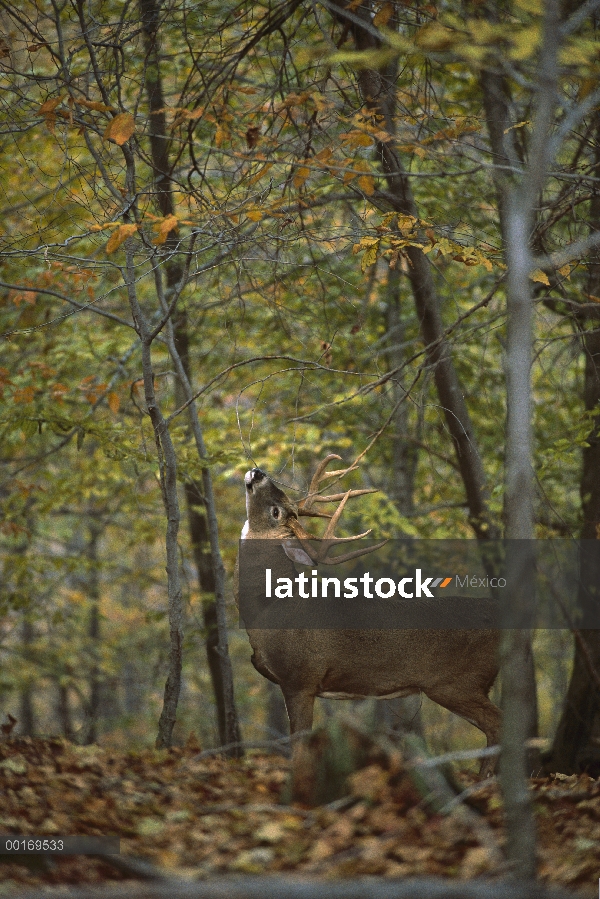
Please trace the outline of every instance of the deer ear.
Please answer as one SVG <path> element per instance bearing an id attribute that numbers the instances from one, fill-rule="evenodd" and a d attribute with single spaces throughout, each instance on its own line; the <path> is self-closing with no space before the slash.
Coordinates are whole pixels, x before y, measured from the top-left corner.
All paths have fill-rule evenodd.
<path id="1" fill-rule="evenodd" d="M 314 562 L 302 548 L 291 543 L 291 541 L 284 541 L 282 544 L 284 551 L 291 560 L 299 564 L 313 566 Z"/>

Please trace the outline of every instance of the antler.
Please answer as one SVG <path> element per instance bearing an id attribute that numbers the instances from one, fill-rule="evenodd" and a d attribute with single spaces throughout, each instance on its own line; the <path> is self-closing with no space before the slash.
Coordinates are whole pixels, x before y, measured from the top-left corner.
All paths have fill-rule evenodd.
<path id="1" fill-rule="evenodd" d="M 322 537 L 317 537 L 306 532 L 299 522 L 292 519 L 289 524 L 294 534 L 308 555 L 315 563 L 330 564 L 341 563 L 374 551 L 384 545 L 387 541 L 342 555 L 329 557 L 329 550 L 336 544 L 358 540 L 369 535 L 371 530 L 349 537 L 335 537 L 334 532 L 347 502 L 352 497 L 378 492 L 375 488 L 349 490 L 343 493 L 322 495 L 318 492 L 321 481 L 333 477 L 342 477 L 351 471 L 356 470 L 358 466 L 354 464 L 344 469 L 325 472 L 326 466 L 334 459 L 342 459 L 338 454 L 330 454 L 320 462 L 311 480 L 307 496 L 298 505 L 298 515 L 331 518 Z M 311 506 L 317 502 L 339 502 L 338 507 L 332 515 L 322 512 L 314 511 Z M 316 550 L 309 541 L 319 541 Z"/>
<path id="2" fill-rule="evenodd" d="M 342 493 L 323 495 L 319 494 L 319 484 L 327 478 L 342 477 L 359 467 L 354 463 L 347 468 L 326 472 L 325 469 L 331 460 L 335 459 L 342 460 L 338 454 L 330 454 L 320 462 L 311 480 L 307 496 L 298 503 L 298 514 L 302 516 L 333 518 L 328 513 L 312 510 L 313 503 L 334 502 L 343 501 L 342 509 L 347 499 L 351 497 L 379 492 L 373 488 L 352 490 Z"/>

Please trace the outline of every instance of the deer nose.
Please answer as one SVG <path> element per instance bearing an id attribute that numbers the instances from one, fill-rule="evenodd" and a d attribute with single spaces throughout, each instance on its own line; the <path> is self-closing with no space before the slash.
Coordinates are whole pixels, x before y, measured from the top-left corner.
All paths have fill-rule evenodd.
<path id="1" fill-rule="evenodd" d="M 258 468 L 254 468 L 246 473 L 244 478 L 247 491 L 252 491 L 253 485 L 263 480 L 267 476 Z"/>

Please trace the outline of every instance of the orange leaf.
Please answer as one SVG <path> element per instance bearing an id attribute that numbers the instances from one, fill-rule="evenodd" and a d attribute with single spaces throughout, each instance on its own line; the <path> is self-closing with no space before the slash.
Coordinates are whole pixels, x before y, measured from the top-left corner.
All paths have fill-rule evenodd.
<path id="1" fill-rule="evenodd" d="M 40 107 L 38 111 L 40 115 L 46 115 L 54 112 L 56 108 L 62 101 L 62 96 L 61 96 L 46 100 Z"/>
<path id="2" fill-rule="evenodd" d="M 392 16 L 394 12 L 394 8 L 392 2 L 386 2 L 373 18 L 373 23 L 376 27 L 385 26 Z"/>
<path id="3" fill-rule="evenodd" d="M 99 101 L 91 101 L 84 98 L 76 98 L 75 101 L 76 104 L 95 111 L 106 112 L 111 112 L 115 109 Z"/>
<path id="4" fill-rule="evenodd" d="M 34 389 L 32 386 L 28 386 L 24 388 L 17 388 L 14 392 L 13 399 L 15 403 L 29 403 L 33 402 L 34 396 Z"/>
<path id="5" fill-rule="evenodd" d="M 220 125 L 216 128 L 215 137 L 215 144 L 217 148 L 221 147 L 223 143 L 229 136 L 228 130 Z"/>
<path id="6" fill-rule="evenodd" d="M 107 397 L 107 401 L 110 409 L 113 414 L 117 414 L 120 406 L 120 399 L 117 393 L 113 392 L 109 392 Z"/>
<path id="7" fill-rule="evenodd" d="M 368 175 L 363 175 L 358 178 L 358 184 L 361 189 L 365 194 L 370 195 L 374 194 L 375 189 L 374 180 L 372 176 Z"/>
<path id="8" fill-rule="evenodd" d="M 114 252 L 128 237 L 132 235 L 138 230 L 138 226 L 135 224 L 122 224 L 113 232 L 106 245 L 105 249 L 107 254 Z"/>
<path id="9" fill-rule="evenodd" d="M 109 123 L 104 132 L 103 136 L 105 140 L 111 139 L 120 146 L 124 144 L 133 134 L 135 130 L 134 116 L 129 113 L 118 113 Z"/>
<path id="10" fill-rule="evenodd" d="M 155 245 L 161 245 L 165 243 L 169 233 L 178 227 L 178 220 L 175 215 L 171 214 L 159 222 L 154 224 L 152 228 L 158 232 L 156 237 L 154 240 Z"/>

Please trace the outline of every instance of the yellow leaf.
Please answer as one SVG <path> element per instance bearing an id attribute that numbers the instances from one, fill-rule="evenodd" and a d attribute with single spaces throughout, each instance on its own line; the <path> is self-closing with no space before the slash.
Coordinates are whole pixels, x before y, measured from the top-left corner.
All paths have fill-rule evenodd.
<path id="1" fill-rule="evenodd" d="M 105 249 L 107 254 L 110 254 L 116 250 L 127 238 L 135 233 L 138 229 L 138 225 L 134 224 L 122 224 L 113 232 L 106 245 Z"/>
<path id="2" fill-rule="evenodd" d="M 333 151 L 330 147 L 326 147 L 314 156 L 314 161 L 325 162 L 333 155 Z"/>
<path id="3" fill-rule="evenodd" d="M 548 277 L 541 269 L 537 269 L 529 275 L 532 281 L 542 283 L 547 286 L 551 286 Z"/>
<path id="4" fill-rule="evenodd" d="M 394 8 L 392 2 L 386 2 L 380 9 L 373 18 L 373 23 L 376 27 L 385 26 L 394 13 Z"/>
<path id="5" fill-rule="evenodd" d="M 274 163 L 267 163 L 256 173 L 248 180 L 248 185 L 252 185 L 259 181 L 272 167 Z"/>
<path id="6" fill-rule="evenodd" d="M 541 37 L 541 29 L 538 23 L 526 28 L 521 28 L 512 35 L 513 48 L 509 54 L 511 59 L 517 61 L 523 61 L 534 55 L 539 45 Z"/>
<path id="7" fill-rule="evenodd" d="M 118 113 L 109 123 L 104 132 L 103 136 L 105 140 L 111 139 L 120 146 L 124 144 L 133 134 L 135 130 L 134 116 L 129 113 Z"/>
<path id="8" fill-rule="evenodd" d="M 509 128 L 505 129 L 503 133 L 506 134 L 513 130 L 519 129 L 523 127 L 531 124 L 531 120 L 525 120 L 516 124 L 509 127 Z"/>
<path id="9" fill-rule="evenodd" d="M 566 278 L 568 280 L 570 280 L 570 276 L 571 268 L 569 263 L 565 264 L 565 265 L 558 269 L 559 274 Z"/>
<path id="10" fill-rule="evenodd" d="M 406 236 L 411 233 L 414 229 L 417 221 L 415 217 L 407 215 L 398 214 L 397 219 L 397 226 L 402 235 Z"/>
<path id="11" fill-rule="evenodd" d="M 422 26 L 417 33 L 415 41 L 418 47 L 426 51 L 441 51 L 449 49 L 462 39 L 461 35 L 447 28 L 438 22 L 435 21 Z"/>
<path id="12" fill-rule="evenodd" d="M 154 224 L 153 229 L 158 232 L 156 237 L 154 240 L 155 245 L 161 245 L 165 243 L 169 233 L 178 227 L 178 218 L 174 215 L 169 215 L 161 221 Z"/>
<path id="13" fill-rule="evenodd" d="M 228 138 L 229 134 L 226 128 L 225 128 L 218 124 L 215 134 L 215 144 L 217 148 L 220 148 L 225 140 Z"/>
<path id="14" fill-rule="evenodd" d="M 379 245 L 379 241 L 378 241 L 367 249 L 363 255 L 361 262 L 361 270 L 364 272 L 368 267 L 372 265 L 377 261 L 378 255 Z"/>
<path id="15" fill-rule="evenodd" d="M 346 133 L 342 138 L 349 148 L 354 148 L 362 146 L 367 147 L 371 146 L 373 142 L 373 138 L 368 134 L 360 130 L 354 130 Z"/>
<path id="16" fill-rule="evenodd" d="M 363 175 L 358 178 L 358 184 L 361 189 L 364 193 L 368 195 L 372 195 L 375 190 L 375 186 L 373 177 L 369 175 Z"/>
<path id="17" fill-rule="evenodd" d="M 310 169 L 306 167 L 301 167 L 296 170 L 294 175 L 293 180 L 294 187 L 298 188 L 302 186 L 311 174 Z"/>
<path id="18" fill-rule="evenodd" d="M 259 221 L 263 218 L 263 214 L 260 210 L 256 209 L 252 209 L 246 212 L 247 216 L 250 220 L 255 222 Z"/>
<path id="19" fill-rule="evenodd" d="M 107 396 L 107 401 L 110 409 L 113 414 L 115 414 L 118 412 L 120 405 L 120 399 L 117 393 L 113 392 L 109 392 Z"/>
<path id="20" fill-rule="evenodd" d="M 115 109 L 99 101 L 91 101 L 84 98 L 76 98 L 75 101 L 76 104 L 95 111 L 106 112 L 111 112 Z"/>

